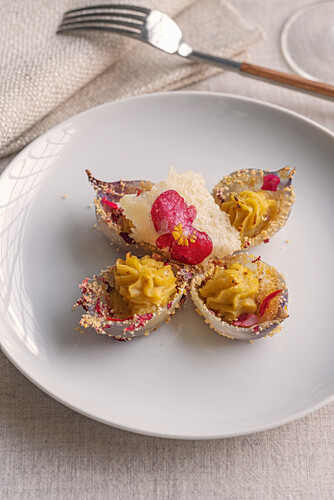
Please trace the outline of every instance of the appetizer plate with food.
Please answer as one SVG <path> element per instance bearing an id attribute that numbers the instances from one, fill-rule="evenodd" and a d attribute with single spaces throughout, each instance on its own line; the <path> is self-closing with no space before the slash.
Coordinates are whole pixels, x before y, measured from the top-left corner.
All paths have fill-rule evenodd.
<path id="1" fill-rule="evenodd" d="M 0 341 L 4 353 L 31 381 L 60 402 L 92 418 L 120 428 L 151 435 L 187 439 L 217 438 L 259 432 L 297 419 L 334 399 L 334 340 L 331 317 L 333 265 L 332 199 L 334 143 L 333 134 L 310 120 L 281 108 L 246 98 L 202 92 L 172 92 L 139 97 L 100 106 L 65 121 L 32 143 L 14 159 L 0 178 L 0 263 L 1 297 Z"/>

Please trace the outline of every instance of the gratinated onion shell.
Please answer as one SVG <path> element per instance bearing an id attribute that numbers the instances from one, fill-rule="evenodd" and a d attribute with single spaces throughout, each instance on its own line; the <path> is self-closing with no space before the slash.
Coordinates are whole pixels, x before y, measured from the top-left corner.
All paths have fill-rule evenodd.
<path id="1" fill-rule="evenodd" d="M 242 243 L 244 247 L 252 247 L 265 241 L 271 237 L 284 226 L 288 218 L 295 199 L 292 180 L 295 170 L 289 167 L 285 167 L 277 171 L 271 172 L 258 169 L 244 169 L 238 170 L 224 177 L 214 188 L 212 193 L 216 202 L 220 207 L 229 205 L 231 223 L 239 230 Z M 259 205 L 255 200 L 251 200 L 251 205 L 242 213 L 244 205 L 242 199 L 242 195 L 238 197 L 239 194 L 248 191 L 259 193 L 260 197 L 269 199 L 275 207 L 273 210 L 260 208 L 261 200 Z M 246 222 L 251 228 L 254 223 L 253 229 L 246 231 L 244 229 Z M 232 200 L 233 207 L 231 207 L 230 200 Z M 235 222 L 231 221 L 233 216 Z M 266 199 L 264 203 L 269 203 Z"/>
<path id="2" fill-rule="evenodd" d="M 288 299 L 288 291 L 284 277 L 272 266 L 251 255 L 243 253 L 239 253 L 232 256 L 228 256 L 221 261 L 213 263 L 205 274 L 198 275 L 194 277 L 191 283 L 190 290 L 191 297 L 196 307 L 197 312 L 204 317 L 206 323 L 218 333 L 232 339 L 252 341 L 268 335 L 272 336 L 281 329 L 280 323 L 288 317 L 287 307 Z M 229 269 L 231 265 L 235 263 L 247 267 L 259 281 L 259 290 L 255 298 L 258 307 L 257 312 L 259 319 L 257 323 L 250 327 L 239 326 L 235 326 L 230 322 L 225 321 L 220 318 L 217 312 L 209 309 L 206 304 L 206 300 L 201 295 L 200 290 L 203 286 L 214 274 L 217 266 L 222 268 Z M 268 297 L 271 293 L 280 290 L 282 290 L 270 302 L 262 316 L 260 317 L 259 311 L 262 301 Z"/>
<path id="3" fill-rule="evenodd" d="M 171 316 L 175 313 L 177 308 L 184 302 L 187 291 L 187 284 L 189 279 L 192 275 L 184 269 L 176 268 L 172 265 L 173 272 L 176 278 L 176 290 L 168 304 L 162 308 L 158 308 L 157 312 L 152 313 L 134 314 L 126 318 L 120 318 L 115 316 L 110 304 L 110 296 L 115 289 L 115 272 L 116 266 L 112 265 L 98 275 L 90 279 L 86 278 L 79 286 L 82 292 L 81 296 L 74 307 L 82 307 L 84 312 L 79 323 L 82 327 L 87 328 L 91 327 L 99 334 L 106 335 L 117 340 L 129 340 L 135 337 L 146 335 L 155 330 L 165 321 L 168 321 Z"/>
<path id="4" fill-rule="evenodd" d="M 143 254 L 156 252 L 158 250 L 151 245 L 145 243 L 140 245 L 131 238 L 131 221 L 125 218 L 119 205 L 120 199 L 127 194 L 135 194 L 144 191 L 150 190 L 153 184 L 149 181 L 145 180 L 135 180 L 125 181 L 107 182 L 96 179 L 89 170 L 86 170 L 88 178 L 96 193 L 94 201 L 96 216 L 98 227 L 111 243 L 122 249 L 128 250 L 134 247 L 141 250 L 139 253 Z"/>

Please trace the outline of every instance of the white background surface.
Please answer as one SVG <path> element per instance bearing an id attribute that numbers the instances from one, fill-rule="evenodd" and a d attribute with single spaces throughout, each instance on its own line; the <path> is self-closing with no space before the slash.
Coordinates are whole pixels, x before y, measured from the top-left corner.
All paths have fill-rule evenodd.
<path id="1" fill-rule="evenodd" d="M 77 414 L 51 399 L 25 379 L 2 354 L 1 359 L 1 435 L 2 489 L 4 498 L 83 498 L 164 498 L 255 498 L 278 498 L 307 499 L 333 497 L 334 441 L 334 403 L 298 421 L 277 429 L 246 437 L 204 442 L 171 441 L 132 434 L 99 424 Z M 247 79 L 231 73 L 222 75 L 196 85 L 196 88 L 246 95 L 282 105 L 308 116 L 334 130 L 334 104 L 301 94 Z M 280 28 L 287 16 L 306 1 L 264 1 L 234 0 L 234 4 L 251 23 L 262 24 L 268 37 L 249 51 L 252 62 L 287 71 L 278 49 Z M 1 166 L 9 162 L 2 160 Z"/>

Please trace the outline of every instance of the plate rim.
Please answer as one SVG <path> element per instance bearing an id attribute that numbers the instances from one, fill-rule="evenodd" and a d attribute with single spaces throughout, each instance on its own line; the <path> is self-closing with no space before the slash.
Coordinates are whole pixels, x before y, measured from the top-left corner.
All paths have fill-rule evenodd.
<path id="1" fill-rule="evenodd" d="M 86 410 L 78 407 L 70 401 L 57 395 L 47 388 L 36 378 L 30 375 L 26 369 L 15 358 L 4 345 L 3 338 L 6 333 L 4 326 L 0 324 L 0 346 L 1 350 L 18 371 L 43 392 L 66 407 L 100 423 L 123 430 L 138 434 L 161 438 L 187 440 L 202 440 L 230 438 L 253 434 L 277 428 L 302 418 L 327 405 L 334 400 L 334 393 L 321 401 L 303 410 L 281 419 L 277 419 L 266 424 L 251 426 L 244 430 L 200 435 L 180 435 L 173 433 L 154 432 L 112 422 L 97 416 Z M 123 103 L 127 104 L 132 101 L 145 100 L 175 96 L 185 96 L 212 97 L 224 100 L 229 100 L 250 103 L 257 106 L 278 111 L 284 115 L 288 115 L 315 128 L 323 133 L 329 138 L 334 139 L 334 132 L 310 118 L 282 106 L 250 97 L 225 93 L 195 90 L 177 90 L 144 94 L 110 101 L 88 109 L 70 117 L 50 128 L 27 145 L 13 158 L 0 175 L 0 183 L 4 182 L 4 176 L 10 169 L 29 149 L 34 147 L 49 134 L 64 126 L 68 121 L 95 113 L 99 109 L 112 107 Z"/>

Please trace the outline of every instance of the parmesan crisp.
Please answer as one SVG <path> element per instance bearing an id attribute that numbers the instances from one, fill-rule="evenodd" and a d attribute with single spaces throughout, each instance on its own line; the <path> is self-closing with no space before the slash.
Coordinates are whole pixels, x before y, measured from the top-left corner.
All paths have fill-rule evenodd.
<path id="1" fill-rule="evenodd" d="M 145 192 L 140 195 L 124 195 L 120 201 L 120 204 L 124 211 L 124 215 L 132 221 L 133 226 L 131 235 L 137 242 L 147 242 L 156 246 L 156 241 L 159 235 L 155 230 L 151 216 L 151 209 L 154 202 L 159 195 L 165 191 L 169 190 L 173 190 L 177 191 L 179 195 L 183 197 L 187 204 L 195 206 L 197 213 L 193 226 L 200 231 L 204 232 L 211 238 L 213 245 L 213 250 L 210 256 L 220 258 L 231 254 L 235 251 L 240 249 L 241 244 L 239 234 L 235 228 L 231 226 L 228 215 L 216 204 L 213 197 L 205 186 L 205 181 L 201 174 L 190 171 L 183 173 L 179 173 L 172 167 L 170 167 L 168 178 L 154 185 L 150 191 Z"/>

